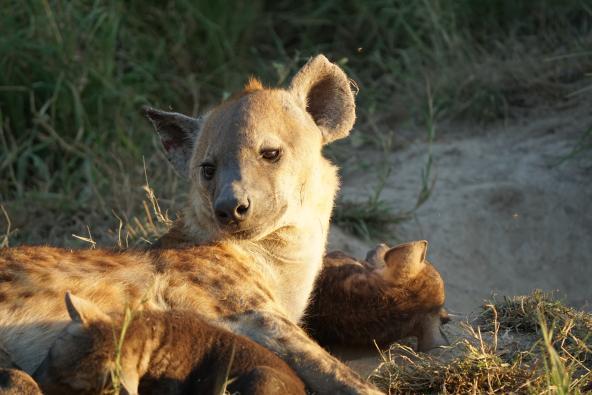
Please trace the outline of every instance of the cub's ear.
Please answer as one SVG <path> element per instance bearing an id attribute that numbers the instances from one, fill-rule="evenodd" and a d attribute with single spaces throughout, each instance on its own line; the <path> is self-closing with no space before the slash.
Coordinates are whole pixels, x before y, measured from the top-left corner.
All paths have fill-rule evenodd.
<path id="1" fill-rule="evenodd" d="M 419 273 L 426 265 L 425 261 L 426 257 L 428 243 L 424 240 L 421 240 L 399 245 L 388 250 L 385 255 L 384 258 L 386 266 L 386 272 L 394 279 L 399 281 L 410 280 L 416 277 Z"/>
<path id="2" fill-rule="evenodd" d="M 323 55 L 317 55 L 305 64 L 292 79 L 289 90 L 298 99 L 301 104 L 311 116 L 321 131 L 323 138 L 323 144 L 327 144 L 335 140 L 347 137 L 355 121 L 355 103 L 349 80 L 344 72 L 336 65 L 332 63 Z"/>
<path id="3" fill-rule="evenodd" d="M 72 321 L 85 325 L 87 325 L 93 322 L 111 322 L 111 318 L 92 303 L 82 298 L 76 296 L 67 291 L 65 296 L 65 300 L 68 313 Z"/>
<path id="4" fill-rule="evenodd" d="M 188 177 L 188 169 L 194 143 L 201 127 L 201 120 L 183 115 L 175 112 L 167 112 L 144 106 L 143 112 L 147 119 L 150 120 L 154 128 L 159 135 L 169 161 L 180 175 L 184 177 Z"/>

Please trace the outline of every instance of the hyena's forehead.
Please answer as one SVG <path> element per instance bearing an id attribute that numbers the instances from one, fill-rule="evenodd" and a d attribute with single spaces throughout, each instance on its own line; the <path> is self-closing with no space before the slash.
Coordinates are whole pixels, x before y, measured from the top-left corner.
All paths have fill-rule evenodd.
<path id="1" fill-rule="evenodd" d="M 309 145 L 317 143 L 320 147 L 321 136 L 314 122 L 294 97 L 289 92 L 279 89 L 274 90 L 262 90 L 249 93 L 221 105 L 209 115 L 204 127 L 204 132 L 209 135 L 208 142 L 213 146 L 223 142 L 227 148 L 241 146 L 251 146 L 255 148 L 267 143 L 272 146 L 281 142 L 291 145 L 296 145 L 300 143 Z"/>

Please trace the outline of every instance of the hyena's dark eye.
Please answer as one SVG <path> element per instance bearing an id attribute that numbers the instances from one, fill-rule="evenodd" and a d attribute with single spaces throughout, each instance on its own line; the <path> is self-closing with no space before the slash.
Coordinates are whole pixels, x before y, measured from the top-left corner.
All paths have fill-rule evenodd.
<path id="1" fill-rule="evenodd" d="M 260 153 L 262 158 L 267 161 L 272 162 L 274 162 L 278 161 L 281 155 L 281 150 L 279 149 L 262 149 Z"/>
<path id="2" fill-rule="evenodd" d="M 203 177 L 207 180 L 211 180 L 213 177 L 215 173 L 216 169 L 214 165 L 208 163 L 204 163 L 199 166 L 201 166 L 201 170 Z"/>

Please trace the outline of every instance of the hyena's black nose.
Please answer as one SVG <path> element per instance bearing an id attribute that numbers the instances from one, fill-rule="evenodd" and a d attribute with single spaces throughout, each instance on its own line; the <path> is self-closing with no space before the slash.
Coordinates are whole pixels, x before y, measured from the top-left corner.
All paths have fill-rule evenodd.
<path id="1" fill-rule="evenodd" d="M 214 208 L 215 214 L 218 220 L 221 224 L 226 225 L 243 221 L 247 218 L 250 212 L 251 203 L 248 198 L 238 199 L 235 197 L 230 197 L 228 198 L 218 199 L 215 203 Z"/>

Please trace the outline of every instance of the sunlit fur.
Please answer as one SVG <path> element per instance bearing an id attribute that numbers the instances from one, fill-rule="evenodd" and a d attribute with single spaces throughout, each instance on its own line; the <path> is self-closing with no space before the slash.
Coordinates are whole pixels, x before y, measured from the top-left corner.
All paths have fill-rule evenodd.
<path id="1" fill-rule="evenodd" d="M 318 393 L 375 393 L 375 389 L 310 339 L 297 325 L 307 304 L 314 281 L 321 268 L 331 211 L 338 184 L 335 167 L 322 157 L 322 145 L 348 135 L 355 118 L 353 95 L 344 72 L 321 55 L 309 61 L 296 75 L 288 89 L 259 89 L 219 105 L 200 120 L 178 114 L 149 109 L 145 111 L 157 128 L 170 127 L 177 140 L 167 140 L 170 160 L 188 176 L 190 184 L 189 200 L 183 218 L 173 233 L 188 242 L 184 247 L 166 248 L 167 241 L 163 240 L 160 248 L 145 252 L 96 250 L 73 251 L 47 247 L 20 247 L 0 251 L 0 342 L 18 365 L 28 372 L 33 372 L 68 321 L 62 298 L 68 290 L 89 300 L 108 314 L 126 304 L 159 310 L 192 310 L 208 321 L 250 338 L 279 355 L 296 371 L 310 389 Z M 213 218 L 212 199 L 216 197 L 217 188 L 233 186 L 234 180 L 248 190 L 254 204 L 250 219 L 242 223 L 238 235 L 224 228 Z M 220 175 L 235 171 L 242 177 L 227 182 L 221 178 L 207 182 L 198 174 L 202 160 L 215 160 Z M 264 144 L 280 144 L 285 155 L 276 167 L 259 161 L 258 151 Z M 189 147 L 181 146 L 187 138 L 194 138 Z"/>

